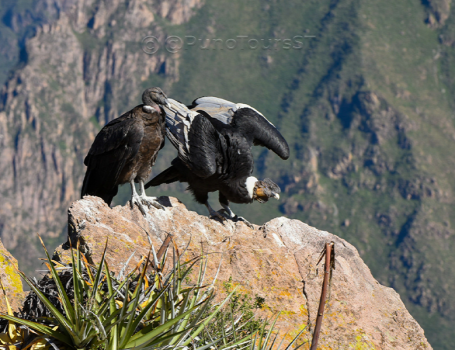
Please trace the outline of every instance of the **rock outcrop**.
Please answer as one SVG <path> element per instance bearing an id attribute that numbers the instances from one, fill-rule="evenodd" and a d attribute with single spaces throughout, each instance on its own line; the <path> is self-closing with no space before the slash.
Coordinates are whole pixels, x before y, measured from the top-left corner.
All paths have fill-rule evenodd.
<path id="1" fill-rule="evenodd" d="M 188 252 L 190 256 L 200 255 L 201 249 L 206 253 L 220 253 L 210 255 L 208 276 L 213 277 L 222 258 L 222 263 L 218 281 L 219 285 L 230 280 L 244 292 L 264 299 L 264 306 L 260 312 L 264 314 L 283 312 L 278 325 L 279 330 L 290 331 L 290 337 L 306 326 L 303 339 L 310 339 L 318 306 L 323 276 L 323 265 L 316 265 L 325 242 L 335 242 L 335 268 L 331 282 L 330 298 L 326 305 L 320 342 L 321 349 L 431 349 L 422 329 L 406 309 L 398 294 L 392 289 L 381 285 L 374 278 L 354 247 L 343 239 L 324 231 L 320 231 L 300 221 L 280 217 L 252 229 L 241 222 L 229 222 L 221 223 L 187 210 L 185 206 L 175 198 L 161 197 L 160 202 L 166 206 L 165 210 L 150 209 L 148 217 L 144 218 L 138 209 L 118 206 L 111 209 L 100 198 L 87 196 L 72 205 L 69 210 L 69 235 L 73 244 L 79 239 L 87 256 L 95 262 L 99 261 L 105 242 L 109 239 L 107 259 L 111 269 L 118 271 L 132 253 L 136 252 L 130 263 L 132 268 L 149 250 L 148 234 L 156 249 L 160 246 L 167 234 L 172 234 L 178 247 L 184 248 L 189 244 Z M 56 251 L 64 259 L 68 258 L 67 243 Z"/>
<path id="2" fill-rule="evenodd" d="M 427 9 L 428 12 L 426 21 L 431 28 L 438 28 L 443 26 L 446 21 L 450 16 L 451 0 L 427 0 L 422 2 Z"/>
<path id="3" fill-rule="evenodd" d="M 24 299 L 25 295 L 20 277 L 16 270 L 17 268 L 17 260 L 6 250 L 1 241 L 0 242 L 0 278 L 3 285 L 10 304 L 14 311 L 17 311 L 22 304 Z M 0 290 L 0 312 L 7 312 L 7 308 L 3 293 Z"/>

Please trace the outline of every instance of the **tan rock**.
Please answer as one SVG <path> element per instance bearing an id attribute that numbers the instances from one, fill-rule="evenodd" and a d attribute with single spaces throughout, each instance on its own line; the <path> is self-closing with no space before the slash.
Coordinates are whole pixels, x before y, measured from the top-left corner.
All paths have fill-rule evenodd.
<path id="1" fill-rule="evenodd" d="M 0 277 L 4 287 L 5 287 L 6 294 L 13 311 L 17 311 L 22 304 L 25 296 L 23 289 L 21 280 L 19 275 L 16 271 L 17 265 L 17 260 L 6 250 L 1 241 L 0 242 Z M 0 291 L 0 312 L 7 312 L 7 308 L 3 293 Z"/>
<path id="2" fill-rule="evenodd" d="M 429 11 L 427 21 L 428 25 L 433 29 L 442 27 L 450 15 L 450 11 L 451 5 L 452 0 L 428 0 L 425 4 Z"/>
<path id="3" fill-rule="evenodd" d="M 204 2 L 201 0 L 173 0 L 169 1 L 153 1 L 153 7 L 160 17 L 168 19 L 172 24 L 181 24 L 189 21 L 195 11 L 194 10 L 202 7 Z"/>
<path id="4" fill-rule="evenodd" d="M 331 284 L 330 299 L 327 303 L 319 345 L 321 349 L 431 349 L 421 328 L 406 309 L 398 294 L 392 289 L 380 285 L 374 278 L 354 247 L 347 242 L 327 232 L 320 231 L 299 221 L 280 217 L 252 230 L 243 223 L 227 222 L 223 224 L 190 211 L 175 198 L 161 197 L 160 202 L 167 206 L 166 210 L 150 209 L 149 218 L 144 218 L 136 207 L 132 210 L 129 206 L 110 208 L 99 198 L 87 196 L 73 204 L 69 210 L 69 231 L 73 242 L 79 237 L 89 257 L 98 262 L 105 243 L 109 239 L 107 260 L 112 270 L 118 271 L 134 250 L 136 256 L 130 263 L 132 267 L 149 249 L 146 230 L 157 250 L 168 232 L 173 234 L 178 247 L 183 248 L 190 242 L 188 253 L 190 257 L 205 253 L 219 253 L 210 255 L 208 276 L 213 277 L 223 254 L 223 258 L 218 283 L 220 297 L 222 293 L 222 283 L 232 279 L 232 283 L 239 286 L 242 292 L 265 299 L 265 305 L 260 312 L 264 315 L 283 312 L 277 326 L 282 332 L 289 331 L 289 339 L 302 328 L 308 327 L 301 340 L 310 339 L 318 306 L 322 283 L 323 266 L 316 264 L 324 243 L 333 241 L 335 245 L 335 268 Z M 59 247 L 59 252 L 68 259 L 68 254 Z"/>

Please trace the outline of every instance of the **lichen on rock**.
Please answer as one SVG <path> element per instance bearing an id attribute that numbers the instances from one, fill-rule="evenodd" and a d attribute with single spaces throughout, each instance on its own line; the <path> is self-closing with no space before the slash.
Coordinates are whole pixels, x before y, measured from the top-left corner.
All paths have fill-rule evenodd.
<path id="1" fill-rule="evenodd" d="M 17 260 L 6 250 L 1 241 L 0 242 L 0 276 L 2 283 L 5 288 L 6 295 L 13 309 L 13 310 L 17 310 L 21 305 L 25 295 L 20 277 L 17 271 Z M 7 312 L 6 302 L 4 298 L 3 293 L 0 292 L 0 312 Z"/>

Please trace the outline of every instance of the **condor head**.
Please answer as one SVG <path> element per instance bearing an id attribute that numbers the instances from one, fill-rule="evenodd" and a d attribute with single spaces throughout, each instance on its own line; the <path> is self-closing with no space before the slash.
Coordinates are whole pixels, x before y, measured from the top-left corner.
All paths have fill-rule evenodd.
<path id="1" fill-rule="evenodd" d="M 271 179 L 267 178 L 263 180 L 259 180 L 254 177 L 249 177 L 246 182 L 246 186 L 248 191 L 251 198 L 258 201 L 258 202 L 263 203 L 267 202 L 270 198 L 274 198 L 278 199 L 280 198 L 279 194 L 281 191 L 278 185 L 274 183 Z"/>
<path id="2" fill-rule="evenodd" d="M 152 106 L 156 104 L 164 106 L 169 106 L 168 98 L 167 97 L 165 93 L 158 87 L 153 87 L 155 88 L 151 88 L 147 89 L 143 92 L 142 99 L 144 105 L 147 106 Z"/>

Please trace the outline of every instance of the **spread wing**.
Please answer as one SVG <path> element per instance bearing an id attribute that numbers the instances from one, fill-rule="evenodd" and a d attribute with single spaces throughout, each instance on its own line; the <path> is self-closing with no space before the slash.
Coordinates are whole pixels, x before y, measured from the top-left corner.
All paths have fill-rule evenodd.
<path id="1" fill-rule="evenodd" d="M 202 178 L 206 178 L 218 172 L 224 172 L 227 166 L 226 161 L 226 154 L 227 146 L 223 136 L 218 132 L 209 120 L 210 116 L 203 112 L 190 111 L 186 106 L 172 99 L 168 99 L 171 108 L 164 108 L 166 112 L 166 135 L 170 141 L 178 151 L 178 155 L 180 159 L 193 173 Z"/>
<path id="2" fill-rule="evenodd" d="M 142 121 L 135 118 L 131 111 L 105 125 L 97 135 L 84 161 L 87 168 L 81 192 L 81 196 L 88 194 L 97 195 L 103 198 L 105 194 L 111 192 L 114 187 L 118 185 L 117 181 L 123 168 L 127 162 L 134 158 L 138 152 L 144 135 L 144 131 Z"/>
<path id="3" fill-rule="evenodd" d="M 199 112 L 204 111 L 212 118 L 213 123 L 218 131 L 222 132 L 222 129 L 228 126 L 234 128 L 246 138 L 251 141 L 254 145 L 258 145 L 266 147 L 271 150 L 284 159 L 289 158 L 289 147 L 285 139 L 272 123 L 261 113 L 254 108 L 248 105 L 240 103 L 235 103 L 216 97 L 202 97 L 193 101 L 192 105 L 189 107 L 191 111 Z"/>

